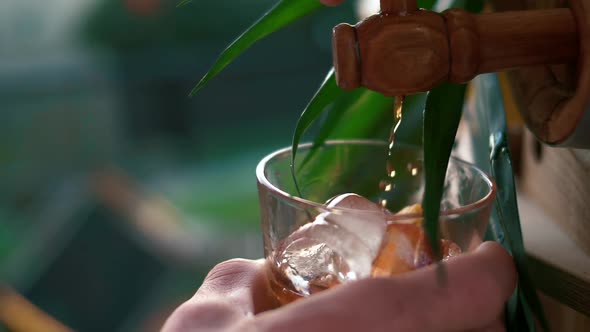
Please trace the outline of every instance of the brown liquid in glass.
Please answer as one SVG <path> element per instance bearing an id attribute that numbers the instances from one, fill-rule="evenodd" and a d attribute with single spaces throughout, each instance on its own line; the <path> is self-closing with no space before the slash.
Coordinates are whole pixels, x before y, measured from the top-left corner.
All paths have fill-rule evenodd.
<path id="1" fill-rule="evenodd" d="M 404 96 L 397 96 L 394 100 L 393 116 L 394 122 L 389 136 L 387 149 L 386 176 L 387 179 L 382 181 L 379 188 L 381 193 L 379 203 L 385 210 L 388 206 L 389 202 L 388 197 L 395 185 L 396 172 L 393 161 L 393 151 L 395 147 L 395 135 L 401 123 L 402 117 L 402 111 Z M 289 279 L 284 275 L 280 271 L 273 263 L 269 263 L 267 272 L 270 284 L 271 290 L 280 305 L 285 305 L 305 296 L 295 291 L 293 285 Z M 323 286 L 321 287 L 317 286 L 311 292 L 316 293 L 331 288 Z M 313 281 L 310 285 L 314 285 Z"/>

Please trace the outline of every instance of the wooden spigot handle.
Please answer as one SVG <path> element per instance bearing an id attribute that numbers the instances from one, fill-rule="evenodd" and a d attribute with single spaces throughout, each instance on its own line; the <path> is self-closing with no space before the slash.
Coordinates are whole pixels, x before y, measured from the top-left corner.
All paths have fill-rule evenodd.
<path id="1" fill-rule="evenodd" d="M 338 85 L 345 90 L 363 86 L 390 96 L 401 95 L 427 91 L 445 81 L 460 83 L 467 82 L 480 73 L 495 72 L 522 66 L 563 63 L 575 60 L 578 55 L 578 39 L 575 20 L 571 11 L 565 8 L 559 9 L 477 14 L 458 9 L 451 9 L 440 14 L 424 10 L 415 10 L 415 1 L 381 0 L 382 12 L 372 16 L 354 26 L 343 24 L 336 26 L 333 33 L 333 53 Z"/>
<path id="2" fill-rule="evenodd" d="M 405 14 L 413 12 L 417 10 L 417 0 L 380 0 L 381 13 L 390 14 Z"/>

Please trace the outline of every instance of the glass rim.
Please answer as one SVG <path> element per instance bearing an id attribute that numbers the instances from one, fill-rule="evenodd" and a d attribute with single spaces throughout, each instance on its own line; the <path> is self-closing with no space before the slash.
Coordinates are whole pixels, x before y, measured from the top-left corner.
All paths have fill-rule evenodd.
<path id="1" fill-rule="evenodd" d="M 268 163 L 277 157 L 286 153 L 291 153 L 292 147 L 288 146 L 275 151 L 264 157 L 258 164 L 256 168 L 256 174 L 258 182 L 266 187 L 269 191 L 294 204 L 302 205 L 306 208 L 321 210 L 334 213 L 362 213 L 375 214 L 371 211 L 366 211 L 348 208 L 334 207 L 329 207 L 325 204 L 316 202 L 292 195 L 278 188 L 269 181 L 265 175 L 265 170 Z M 481 175 L 490 188 L 488 192 L 485 196 L 478 200 L 469 204 L 456 208 L 441 211 L 439 216 L 450 216 L 463 214 L 480 209 L 495 199 L 496 191 L 496 183 L 491 176 L 473 164 L 453 156 L 449 158 L 454 162 L 468 167 Z M 386 146 L 387 142 L 380 140 L 363 139 L 351 140 L 346 139 L 342 140 L 328 140 L 323 145 L 340 145 L 344 144 L 357 145 L 363 145 Z M 387 218 L 391 221 L 409 219 L 422 218 L 423 214 L 399 214 L 395 213 Z M 303 143 L 298 145 L 299 149 L 311 147 L 313 143 Z"/>

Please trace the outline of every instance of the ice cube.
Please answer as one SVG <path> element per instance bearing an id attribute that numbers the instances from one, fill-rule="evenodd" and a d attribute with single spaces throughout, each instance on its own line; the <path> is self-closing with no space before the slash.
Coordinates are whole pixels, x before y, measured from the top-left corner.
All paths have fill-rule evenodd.
<path id="1" fill-rule="evenodd" d="M 441 247 L 443 255 L 443 261 L 445 261 L 452 257 L 460 255 L 462 252 L 461 248 L 455 243 L 449 240 L 443 239 L 441 239 Z"/>
<path id="2" fill-rule="evenodd" d="M 340 208 L 353 209 L 364 211 L 369 211 L 382 212 L 382 208 L 375 203 L 369 200 L 364 197 L 354 193 L 348 193 L 340 195 L 334 197 L 327 202 L 326 203 L 328 207 L 332 208 L 336 207 Z"/>
<path id="3" fill-rule="evenodd" d="M 328 202 L 328 208 L 351 209 L 344 212 L 332 212 L 320 214 L 315 220 L 324 220 L 329 223 L 340 226 L 349 232 L 356 235 L 360 240 L 370 251 L 370 256 L 375 259 L 382 244 L 386 227 L 385 211 L 375 203 L 357 194 L 351 193 L 336 196 Z"/>
<path id="4" fill-rule="evenodd" d="M 348 265 L 340 255 L 332 250 L 328 245 L 308 237 L 302 237 L 286 245 L 288 246 L 276 257 L 279 269 L 290 280 L 293 286 L 294 290 L 304 295 L 309 295 L 320 290 L 328 288 L 346 280 L 346 277 L 350 270 Z"/>
<path id="5" fill-rule="evenodd" d="M 373 264 L 372 275 L 376 277 L 381 276 L 390 276 L 410 271 L 432 264 L 434 260 L 431 248 L 426 241 L 425 233 L 420 224 L 399 224 L 390 224 L 387 228 L 387 232 L 382 249 Z M 453 242 L 445 239 L 441 239 L 440 246 L 442 251 L 443 261 L 458 255 L 462 252 L 459 246 Z"/>
<path id="6" fill-rule="evenodd" d="M 417 215 L 421 217 L 415 218 L 407 218 L 397 221 L 397 223 L 412 224 L 422 225 L 422 216 L 423 212 L 422 205 L 420 204 L 413 204 L 415 205 L 410 205 L 405 207 L 396 213 L 396 217 L 398 215 Z"/>
<path id="7" fill-rule="evenodd" d="M 345 194 L 328 201 L 328 207 L 346 209 L 319 214 L 312 222 L 303 226 L 288 237 L 277 251 L 275 258 L 278 267 L 291 281 L 295 290 L 304 295 L 308 295 L 346 281 L 359 279 L 370 276 L 373 262 L 379 251 L 385 233 L 386 223 L 385 216 L 381 208 L 374 203 L 356 194 Z"/>
<path id="8" fill-rule="evenodd" d="M 373 265 L 372 275 L 377 277 L 380 276 L 389 276 L 413 270 L 416 268 L 416 264 L 421 264 L 429 258 L 423 254 L 423 250 L 421 250 L 424 235 L 421 227 L 414 224 L 392 224 L 387 227 L 387 234 L 385 238 L 383 246 Z"/>

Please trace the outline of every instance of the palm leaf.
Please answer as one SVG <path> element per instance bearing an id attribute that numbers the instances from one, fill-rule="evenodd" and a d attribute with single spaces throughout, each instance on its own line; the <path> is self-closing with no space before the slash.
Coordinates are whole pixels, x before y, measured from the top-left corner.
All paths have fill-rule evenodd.
<path id="1" fill-rule="evenodd" d="M 311 125 L 322 113 L 326 108 L 329 105 L 345 92 L 337 86 L 333 67 L 327 75 L 324 81 L 312 99 L 308 104 L 302 113 L 297 123 L 294 133 L 292 141 L 291 172 L 296 184 L 297 183 L 295 175 L 295 160 L 299 143 L 305 132 Z"/>
<path id="2" fill-rule="evenodd" d="M 327 116 L 322 122 L 319 130 L 314 139 L 312 147 L 298 167 L 304 168 L 310 160 L 314 158 L 319 148 L 329 139 L 367 138 L 383 131 L 383 124 L 388 123 L 387 118 L 388 113 L 387 110 L 391 110 L 393 105 L 392 99 L 367 89 L 361 88 L 348 92 L 342 93 L 333 103 L 329 108 Z M 376 137 L 383 137 L 377 134 Z"/>
<path id="3" fill-rule="evenodd" d="M 485 151 L 488 156 L 481 156 L 490 160 L 489 170 L 497 183 L 498 192 L 496 198 L 496 203 L 491 226 L 495 240 L 504 245 L 512 254 L 518 273 L 519 283 L 517 291 L 509 302 L 506 315 L 508 331 L 535 331 L 534 317 L 536 317 L 545 331 L 549 330 L 548 325 L 528 269 L 527 257 L 522 235 L 516 197 L 515 183 L 512 173 L 512 168 L 504 112 L 503 100 L 499 83 L 495 74 L 479 75 L 475 82 L 476 94 L 478 98 L 478 107 L 481 108 L 480 118 L 473 119 L 479 123 L 488 125 L 489 137 L 480 137 L 479 145 L 489 144 L 491 149 Z"/>
<path id="4" fill-rule="evenodd" d="M 437 0 L 418 0 L 417 3 L 418 7 L 421 8 L 431 9 L 434 8 L 434 7 L 437 2 Z M 187 0 L 189 1 L 191 0 Z"/>
<path id="5" fill-rule="evenodd" d="M 318 0 L 281 0 L 272 8 L 228 46 L 221 54 L 213 65 L 193 89 L 190 94 L 192 96 L 221 71 L 241 54 L 259 40 L 302 17 L 324 7 Z M 180 4 L 187 3 L 185 1 Z"/>
<path id="6" fill-rule="evenodd" d="M 440 257 L 439 236 L 439 222 L 440 204 L 442 197 L 446 172 L 451 152 L 462 113 L 465 90 L 465 85 L 445 83 L 432 90 L 428 96 L 424 113 L 424 165 L 425 193 L 423 199 L 424 223 L 425 232 L 428 236 L 435 257 Z"/>
<path id="7" fill-rule="evenodd" d="M 323 121 L 310 149 L 303 160 L 298 165 L 299 169 L 304 169 L 328 139 L 384 139 L 389 134 L 393 121 L 393 99 L 367 89 L 361 88 L 352 91 L 343 93 L 329 108 L 328 115 Z M 396 141 L 403 145 L 422 146 L 422 132 L 423 112 L 427 94 L 423 93 L 406 97 L 403 107 L 404 117 L 404 126 L 400 126 L 396 135 Z"/>
<path id="8" fill-rule="evenodd" d="M 505 242 L 513 257 L 519 276 L 519 285 L 517 289 L 517 299 L 515 299 L 513 305 L 515 308 L 508 312 L 508 320 L 515 323 L 528 325 L 528 331 L 535 331 L 535 324 L 532 318 L 531 312 L 535 314 L 545 331 L 548 331 L 548 324 L 545 317 L 528 269 L 527 256 L 525 251 L 519 219 L 518 210 L 515 199 L 512 200 L 506 199 L 508 195 L 503 195 L 498 195 L 499 204 L 496 204 L 496 211 L 498 215 L 498 219 L 503 230 Z M 509 151 L 506 143 L 501 143 L 496 145 L 492 152 L 492 174 L 497 182 L 502 185 L 502 191 L 510 194 L 514 197 L 516 196 Z M 522 320 L 523 315 L 525 319 Z"/>
<path id="9" fill-rule="evenodd" d="M 347 110 L 336 120 L 330 135 L 330 139 L 383 139 L 388 137 L 394 120 L 393 103 L 393 98 L 385 97 L 381 94 L 364 89 L 360 89 L 360 98 L 353 103 L 341 105 Z M 407 96 L 403 104 L 403 117 L 402 124 L 396 133 L 396 142 L 407 145 L 422 146 L 422 132 L 423 112 L 427 94 L 422 92 L 421 94 Z"/>

